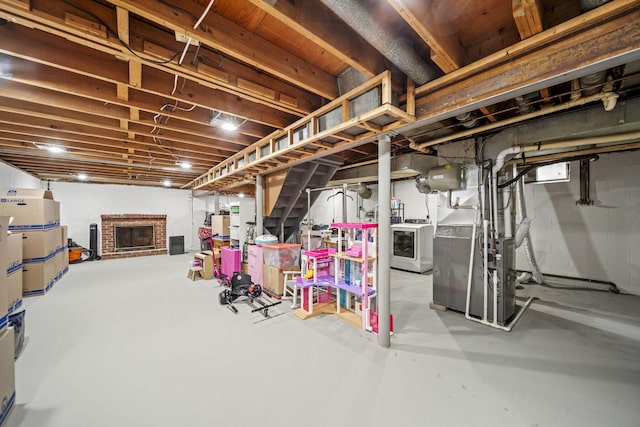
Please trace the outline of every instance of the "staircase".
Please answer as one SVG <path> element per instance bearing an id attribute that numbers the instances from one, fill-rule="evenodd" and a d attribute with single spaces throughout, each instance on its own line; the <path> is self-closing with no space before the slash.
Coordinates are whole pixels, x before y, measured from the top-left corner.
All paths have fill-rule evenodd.
<path id="1" fill-rule="evenodd" d="M 342 163 L 342 159 L 334 157 L 326 157 L 291 167 L 288 171 L 274 206 L 270 214 L 264 217 L 264 229 L 279 238 L 281 242 L 293 241 L 299 230 L 300 223 L 305 217 L 307 213 L 307 188 L 321 188 L 326 186 L 338 168 Z M 311 205 L 318 198 L 320 191 L 311 192 Z"/>

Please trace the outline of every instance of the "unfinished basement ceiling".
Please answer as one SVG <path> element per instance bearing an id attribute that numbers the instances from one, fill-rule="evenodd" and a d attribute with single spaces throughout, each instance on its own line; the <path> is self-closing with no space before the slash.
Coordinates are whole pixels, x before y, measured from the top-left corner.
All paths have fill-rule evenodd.
<path id="1" fill-rule="evenodd" d="M 376 135 L 391 132 L 394 154 L 411 153 L 417 148 L 436 154 L 439 144 L 494 132 L 527 114 L 582 99 L 568 109 L 604 101 L 604 93 L 614 93 L 619 101 L 639 95 L 640 5 L 638 1 L 491 0 L 483 1 L 321 0 L 293 1 L 235 0 L 112 0 L 106 1 L 0 0 L 0 159 L 42 179 L 73 181 L 85 173 L 89 182 L 156 186 L 169 179 L 172 187 L 243 192 L 256 176 L 328 155 L 339 155 L 347 165 L 377 159 Z M 388 48 L 401 40 L 406 52 L 400 57 Z M 430 73 L 418 75 L 410 61 L 420 61 Z M 228 132 L 221 125 L 231 117 L 240 128 Z M 379 79 L 355 95 L 349 89 Z M 48 146 L 60 146 L 65 152 L 49 153 Z M 179 167 L 182 162 L 193 164 L 189 170 Z M 358 21 L 376 30 L 367 32 Z"/>

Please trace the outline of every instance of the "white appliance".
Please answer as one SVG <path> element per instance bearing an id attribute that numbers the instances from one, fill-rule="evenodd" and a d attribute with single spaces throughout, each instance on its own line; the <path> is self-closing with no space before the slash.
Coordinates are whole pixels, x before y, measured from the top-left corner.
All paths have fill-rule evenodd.
<path id="1" fill-rule="evenodd" d="M 390 264 L 392 268 L 410 271 L 414 272 L 423 273 L 433 268 L 433 239 L 434 229 L 432 224 L 418 223 L 406 223 L 391 225 L 391 241 L 392 245 L 391 252 L 391 260 Z"/>

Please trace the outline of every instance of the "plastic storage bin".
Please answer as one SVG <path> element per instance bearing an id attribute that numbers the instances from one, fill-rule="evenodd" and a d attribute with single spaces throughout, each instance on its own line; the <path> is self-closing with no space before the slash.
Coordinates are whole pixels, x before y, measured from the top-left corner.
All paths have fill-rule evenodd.
<path id="1" fill-rule="evenodd" d="M 264 264 L 266 265 L 283 269 L 289 268 L 295 266 L 299 266 L 301 246 L 300 244 L 272 244 L 270 245 L 263 245 L 263 250 Z"/>

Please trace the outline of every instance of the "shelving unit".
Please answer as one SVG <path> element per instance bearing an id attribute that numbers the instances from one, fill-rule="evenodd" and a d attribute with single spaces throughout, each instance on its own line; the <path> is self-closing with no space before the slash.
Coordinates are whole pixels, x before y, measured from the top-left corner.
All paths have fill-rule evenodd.
<path id="1" fill-rule="evenodd" d="M 391 208 L 391 224 L 396 224 L 403 223 L 404 221 L 404 203 L 400 202 Z"/>
<path id="2" fill-rule="evenodd" d="M 241 223 L 240 212 L 240 203 L 230 203 L 229 206 L 230 214 L 229 219 L 229 232 L 230 242 L 231 246 L 236 247 L 240 247 L 240 234 L 241 232 L 240 227 Z"/>
<path id="3" fill-rule="evenodd" d="M 335 223 L 330 226 L 338 229 L 338 235 L 337 250 L 321 254 L 322 250 L 306 252 L 307 262 L 312 262 L 317 271 L 319 261 L 326 262 L 325 256 L 333 257 L 333 275 L 325 274 L 315 274 L 311 277 L 302 277 L 296 278 L 297 286 L 303 290 L 302 307 L 296 311 L 296 315 L 303 319 L 309 318 L 324 313 L 335 314 L 341 318 L 365 330 L 371 330 L 371 303 L 376 294 L 377 276 L 377 223 Z M 337 290 L 336 301 L 324 301 L 320 299 L 321 295 L 331 295 L 330 290 L 333 286 Z M 347 264 L 355 263 L 357 274 L 353 278 L 347 268 Z M 314 286 L 319 297 L 316 303 L 312 302 Z M 345 292 L 345 305 L 341 299 L 341 291 Z M 346 241 L 346 250 L 342 251 L 343 241 Z M 352 298 L 355 299 L 353 309 L 351 304 Z M 319 289 L 325 288 L 324 293 Z"/>

